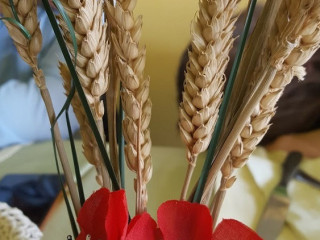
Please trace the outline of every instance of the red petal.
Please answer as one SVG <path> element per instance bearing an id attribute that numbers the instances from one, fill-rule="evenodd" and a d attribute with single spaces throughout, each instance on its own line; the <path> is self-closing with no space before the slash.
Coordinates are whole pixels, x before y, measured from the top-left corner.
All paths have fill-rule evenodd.
<path id="1" fill-rule="evenodd" d="M 81 233 L 77 236 L 76 240 L 86 240 L 86 234 L 83 232 L 79 232 Z"/>
<path id="2" fill-rule="evenodd" d="M 209 210 L 206 206 L 200 204 L 181 201 L 172 200 L 164 203 L 159 207 L 158 212 L 158 225 L 162 232 L 164 240 L 176 240 L 180 239 L 187 240 L 210 240 L 212 235 L 212 219 Z"/>
<path id="3" fill-rule="evenodd" d="M 80 236 L 90 234 L 92 240 L 99 239 L 106 239 L 105 221 L 107 214 L 108 210 L 109 190 L 105 188 L 101 188 L 101 189 L 92 194 L 85 202 L 80 211 L 77 220 L 80 226 L 81 230 Z"/>
<path id="4" fill-rule="evenodd" d="M 123 240 L 125 237 L 127 229 L 128 223 L 128 212 L 126 199 L 124 190 L 118 190 L 120 191 L 111 192 L 109 198 L 109 210 L 107 214 L 107 218 L 105 224 L 105 228 L 107 231 L 107 239 L 110 240 Z"/>
<path id="5" fill-rule="evenodd" d="M 247 239 L 254 240 L 263 240 L 262 238 L 257 235 L 254 231 L 247 226 L 240 222 L 236 220 L 232 219 L 224 219 L 217 227 L 213 234 L 212 239 L 213 240 L 227 240 L 225 239 L 232 240 L 249 240 Z"/>
<path id="6" fill-rule="evenodd" d="M 143 214 L 135 216 L 130 223 L 128 228 L 128 232 L 126 238 L 126 240 L 145 240 L 143 239 L 150 240 L 157 240 L 156 235 L 157 224 L 156 223 L 151 217 L 148 213 L 143 213 Z"/>

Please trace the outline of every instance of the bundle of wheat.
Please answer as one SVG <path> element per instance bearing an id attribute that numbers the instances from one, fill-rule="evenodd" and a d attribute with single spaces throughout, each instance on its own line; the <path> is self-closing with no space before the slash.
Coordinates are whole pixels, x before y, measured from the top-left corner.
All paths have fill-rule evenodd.
<path id="1" fill-rule="evenodd" d="M 285 1 L 281 4 L 266 45 L 263 50 L 255 70 L 252 75 L 253 81 L 256 81 L 257 76 L 261 76 L 267 64 L 273 65 L 277 72 L 272 79 L 267 90 L 265 92 L 247 120 L 230 153 L 221 169 L 222 175 L 219 191 L 215 199 L 212 212 L 215 216 L 214 219 L 217 219 L 217 215 L 226 190 L 232 186 L 235 180 L 233 174 L 234 168 L 239 168 L 243 167 L 251 154 L 268 129 L 270 120 L 276 111 L 276 103 L 282 94 L 285 87 L 295 76 L 302 81 L 306 71 L 302 65 L 309 59 L 320 46 L 319 29 L 319 1 L 305 1 L 293 1 L 291 2 Z M 270 60 L 265 56 L 269 56 Z"/>
<path id="2" fill-rule="evenodd" d="M 199 13 L 191 24 L 191 49 L 185 75 L 183 98 L 180 108 L 179 126 L 182 139 L 187 149 L 188 168 L 180 200 L 185 200 L 191 177 L 199 154 L 207 150 L 218 118 L 222 136 L 216 134 L 218 142 L 209 172 L 201 198 L 201 203 L 209 206 L 213 188 L 218 172 L 222 172 L 220 186 L 211 204 L 213 221 L 215 225 L 227 189 L 233 185 L 236 179 L 234 170 L 243 166 L 269 127 L 269 122 L 276 110 L 276 104 L 285 87 L 295 76 L 302 80 L 305 74 L 304 64 L 320 46 L 320 0 L 303 0 L 267 1 L 256 27 L 247 44 L 238 73 L 230 100 L 229 90 L 223 90 L 226 80 L 224 74 L 233 42 L 232 34 L 237 17 L 233 17 L 239 0 L 199 0 Z M 97 182 L 104 187 L 112 188 L 104 161 L 98 145 L 105 143 L 94 135 L 88 120 L 92 113 L 102 139 L 105 140 L 102 118 L 105 113 L 105 108 L 101 99 L 106 93 L 107 102 L 110 148 L 112 167 L 108 170 L 113 181 L 122 180 L 117 153 L 116 122 L 117 101 L 120 95 L 125 117 L 122 123 L 123 133 L 126 143 L 124 150 L 128 168 L 136 173 L 134 184 L 136 195 L 136 214 L 141 217 L 146 210 L 148 198 L 146 186 L 152 176 L 151 145 L 149 126 L 151 115 L 151 102 L 149 98 L 150 79 L 143 74 L 146 60 L 146 48 L 139 46 L 142 26 L 142 17 L 135 18 L 133 13 L 137 0 L 104 1 L 100 0 L 60 0 L 65 12 L 71 22 L 71 27 L 66 21 L 63 13 L 57 17 L 67 47 L 74 59 L 74 71 L 71 59 L 67 60 L 69 68 L 61 62 L 59 66 L 67 96 L 72 92 L 72 77 L 79 78 L 87 100 L 91 109 L 86 111 L 80 99 L 82 91 L 75 92 L 71 103 L 80 124 L 80 131 L 83 143 L 83 152 L 88 161 L 97 168 Z M 32 67 L 36 81 L 47 107 L 50 121 L 54 124 L 55 116 L 42 71 L 37 66 L 37 55 L 41 48 L 41 34 L 37 20 L 36 1 L 13 1 L 13 6 L 6 0 L 0 0 L 4 17 L 17 18 L 30 34 L 30 41 L 25 38 L 17 25 L 9 21 L 6 25 L 22 58 Z M 54 125 L 54 134 L 76 213 L 78 213 L 80 206 L 76 190 L 62 144 L 58 126 Z M 256 1 L 250 1 L 249 17 L 252 12 Z M 226 112 L 219 110 L 223 98 L 222 105 Z M 109 198 L 109 190 L 104 190 Z M 238 60 L 242 54 L 239 50 Z"/>

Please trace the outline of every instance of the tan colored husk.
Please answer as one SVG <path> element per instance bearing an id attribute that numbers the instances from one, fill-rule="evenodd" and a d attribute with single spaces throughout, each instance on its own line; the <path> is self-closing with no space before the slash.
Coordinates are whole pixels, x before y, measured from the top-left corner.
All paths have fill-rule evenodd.
<path id="1" fill-rule="evenodd" d="M 198 154 L 206 150 L 210 141 L 218 115 L 218 110 L 221 103 L 222 96 L 222 92 L 225 82 L 225 77 L 224 72 L 229 59 L 228 55 L 234 41 L 232 34 L 236 18 L 232 18 L 236 9 L 237 0 L 225 0 L 221 1 L 215 0 L 201 0 L 199 3 L 199 13 L 191 25 L 192 49 L 189 53 L 189 61 L 187 65 L 187 70 L 185 74 L 185 82 L 183 96 L 183 100 L 180 106 L 180 117 L 179 124 L 181 137 L 187 148 L 187 157 L 189 165 L 181 195 L 181 199 L 185 200 L 190 181 L 196 162 Z"/>
<path id="2" fill-rule="evenodd" d="M 151 141 L 150 137 L 149 124 L 151 116 L 151 102 L 149 98 L 149 77 L 144 77 L 144 72 L 146 53 L 145 47 L 141 48 L 139 46 L 142 24 L 142 17 L 134 18 L 133 13 L 136 4 L 136 0 L 119 0 L 114 7 L 110 2 L 107 2 L 106 13 L 108 18 L 110 18 L 112 42 L 112 46 L 115 53 L 115 66 L 117 74 L 121 81 L 122 85 L 121 97 L 123 109 L 125 113 L 125 117 L 123 121 L 123 132 L 126 142 L 125 151 L 126 161 L 130 170 L 136 172 L 135 189 L 137 194 L 136 203 L 136 214 L 140 214 L 146 210 L 147 200 L 147 192 L 146 185 L 150 180 L 152 173 L 152 167 L 150 151 L 151 151 Z"/>
<path id="3" fill-rule="evenodd" d="M 108 64 L 110 45 L 107 39 L 107 22 L 102 22 L 103 4 L 102 0 L 96 1 L 62 0 L 61 2 L 72 23 L 76 36 L 78 49 L 76 63 L 76 70 L 87 99 L 101 136 L 105 142 L 105 138 L 102 117 L 104 113 L 104 107 L 103 103 L 99 98 L 106 93 L 109 82 L 109 71 Z M 110 182 L 102 158 L 95 140 L 92 139 L 92 133 L 89 127 L 87 118 L 83 118 L 84 111 L 81 104 L 72 103 L 76 106 L 74 110 L 80 125 L 80 129 L 83 141 L 83 151 L 85 156 L 90 163 L 95 165 L 97 170 L 97 180 L 99 184 L 111 189 Z M 68 48 L 75 58 L 74 49 L 68 28 L 61 16 L 58 15 L 59 24 L 64 34 L 64 38 Z"/>
<path id="4" fill-rule="evenodd" d="M 320 12 L 320 2 L 315 2 L 308 0 L 302 0 L 298 2 L 283 1 L 276 18 L 273 30 L 269 39 L 266 51 L 270 54 L 274 65 L 278 70 L 270 85 L 267 92 L 265 93 L 260 102 L 254 109 L 232 149 L 229 156 L 221 169 L 222 175 L 218 196 L 214 200 L 212 213 L 215 222 L 217 220 L 220 209 L 226 190 L 232 186 L 234 177 L 232 175 L 235 168 L 239 168 L 245 165 L 246 161 L 268 129 L 270 120 L 276 111 L 276 103 L 280 97 L 285 87 L 292 79 L 295 76 L 302 80 L 305 74 L 305 70 L 302 66 L 313 54 L 319 48 L 320 40 L 319 28 L 320 26 L 320 18 L 318 17 Z M 266 55 L 262 55 L 257 70 L 252 77 L 256 77 L 266 63 L 265 58 Z"/>
<path id="5" fill-rule="evenodd" d="M 18 0 L 13 1 L 20 23 L 26 28 L 31 36 L 30 40 L 26 39 L 20 31 L 18 27 L 11 22 L 5 21 L 5 24 L 8 29 L 8 31 L 13 40 L 18 52 L 23 60 L 33 69 L 35 83 L 39 87 L 41 95 L 46 107 L 50 123 L 53 124 L 56 118 L 51 98 L 46 85 L 45 77 L 41 69 L 38 69 L 37 56 L 41 49 L 42 45 L 42 37 L 37 16 L 37 0 Z M 81 207 L 75 184 L 64 147 L 59 128 L 58 123 L 55 123 L 53 129 L 55 141 L 60 159 L 66 179 L 67 186 L 68 186 L 75 211 L 77 215 Z M 4 0 L 0 0 L 0 6 L 4 17 L 14 18 L 9 1 Z"/>

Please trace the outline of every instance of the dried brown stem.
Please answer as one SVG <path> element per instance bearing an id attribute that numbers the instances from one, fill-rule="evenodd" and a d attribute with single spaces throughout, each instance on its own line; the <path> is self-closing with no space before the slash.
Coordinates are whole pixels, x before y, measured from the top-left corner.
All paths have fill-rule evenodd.
<path id="1" fill-rule="evenodd" d="M 194 171 L 196 158 L 193 159 L 188 161 L 189 162 L 188 167 L 185 178 L 184 183 L 182 190 L 181 197 L 180 195 L 180 200 L 184 200 L 185 202 L 187 195 L 188 187 L 189 187 L 193 172 Z M 191 155 L 190 157 L 192 157 Z"/>
<path id="2" fill-rule="evenodd" d="M 70 167 L 63 143 L 58 124 L 57 121 L 55 124 L 54 122 L 56 118 L 52 102 L 48 89 L 45 87 L 39 89 L 43 100 L 44 101 L 51 126 L 53 126 L 53 131 L 56 145 L 63 170 L 64 174 L 65 174 L 66 180 L 67 185 L 70 192 L 71 198 L 77 216 L 79 212 L 81 207 L 76 185 L 73 179 L 73 175 Z M 37 71 L 34 70 L 35 74 L 35 79 L 39 78 L 44 77 L 41 70 Z"/>
<path id="3" fill-rule="evenodd" d="M 201 204 L 208 204 L 211 194 L 211 186 L 216 178 L 218 172 L 221 168 L 230 152 L 238 136 L 245 125 L 248 118 L 251 114 L 253 112 L 254 108 L 263 96 L 269 87 L 276 73 L 276 68 L 269 63 L 266 68 L 264 73 L 262 73 L 262 78 L 261 84 L 257 85 L 255 89 L 251 98 L 246 101 L 245 105 L 242 110 L 237 119 L 232 130 L 228 135 L 216 157 L 214 162 L 209 172 L 209 173 L 201 200 Z"/>
<path id="4" fill-rule="evenodd" d="M 117 135 L 117 122 L 116 116 L 117 104 L 119 100 L 120 91 L 120 80 L 118 71 L 116 65 L 113 61 L 109 61 L 110 75 L 110 79 L 111 79 L 109 88 L 106 95 L 106 101 L 108 128 L 109 143 L 109 147 L 111 159 L 111 163 L 112 165 L 119 183 L 121 182 L 120 173 L 118 154 Z M 115 27 L 115 25 L 112 21 L 112 18 L 107 14 L 105 14 L 105 18 L 106 18 L 108 22 L 111 22 L 108 26 L 107 31 L 109 37 L 113 33 L 111 29 Z M 116 53 L 114 49 L 113 43 L 111 40 L 110 58 L 114 60 L 116 57 Z M 113 0 L 108 1 L 113 4 Z M 115 31 L 115 29 L 112 30 Z"/>
<path id="5" fill-rule="evenodd" d="M 110 81 L 110 85 L 106 95 L 107 114 L 108 126 L 109 146 L 111 162 L 117 178 L 120 183 L 120 173 L 119 168 L 117 139 L 116 124 L 116 109 L 119 93 L 119 79 L 115 77 Z M 115 76 L 112 70 L 111 72 L 111 76 Z"/>

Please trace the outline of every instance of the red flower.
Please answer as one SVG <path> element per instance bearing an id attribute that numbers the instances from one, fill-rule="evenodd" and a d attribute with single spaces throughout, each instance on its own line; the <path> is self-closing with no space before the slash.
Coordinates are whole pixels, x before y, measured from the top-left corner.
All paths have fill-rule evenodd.
<path id="1" fill-rule="evenodd" d="M 209 211 L 207 207 L 203 205 L 183 201 L 171 200 L 164 203 L 158 208 L 158 226 L 148 213 L 144 213 L 133 218 L 128 226 L 128 212 L 124 190 L 109 193 L 109 190 L 102 188 L 93 194 L 84 204 L 78 216 L 78 221 L 81 231 L 76 240 L 85 240 L 88 234 L 91 240 L 234 240 L 245 240 L 249 239 L 254 240 L 262 240 L 250 228 L 235 220 L 224 220 L 218 226 L 212 235 L 212 219 Z"/>
<path id="2" fill-rule="evenodd" d="M 142 239 L 151 240 L 158 240 L 162 239 L 161 233 L 159 231 L 158 233 L 157 224 L 151 217 L 148 213 L 144 213 L 142 214 L 137 216 L 133 218 L 129 225 L 127 233 L 125 240 L 138 240 L 136 239 L 144 240 Z"/>
<path id="3" fill-rule="evenodd" d="M 86 240 L 86 236 L 89 235 L 91 236 L 91 240 L 102 240 L 109 239 L 107 240 L 115 239 L 119 240 L 124 239 L 127 228 L 128 218 L 128 212 L 125 195 L 125 191 L 121 190 L 119 191 L 111 192 L 105 188 L 101 188 L 101 189 L 92 194 L 85 202 L 79 213 L 78 219 L 77 220 L 79 224 L 81 231 L 76 240 Z"/>
<path id="4" fill-rule="evenodd" d="M 212 218 L 209 211 L 207 207 L 203 205 L 184 201 L 171 200 L 162 204 L 159 208 L 157 213 L 158 217 L 158 225 L 162 232 L 165 240 L 197 240 L 204 239 L 210 240 L 212 235 Z"/>
<path id="5" fill-rule="evenodd" d="M 214 232 L 212 238 L 212 240 L 257 240 L 263 240 L 262 238 L 257 235 L 254 231 L 247 226 L 240 222 L 236 220 L 232 219 L 224 219 L 217 227 Z"/>

